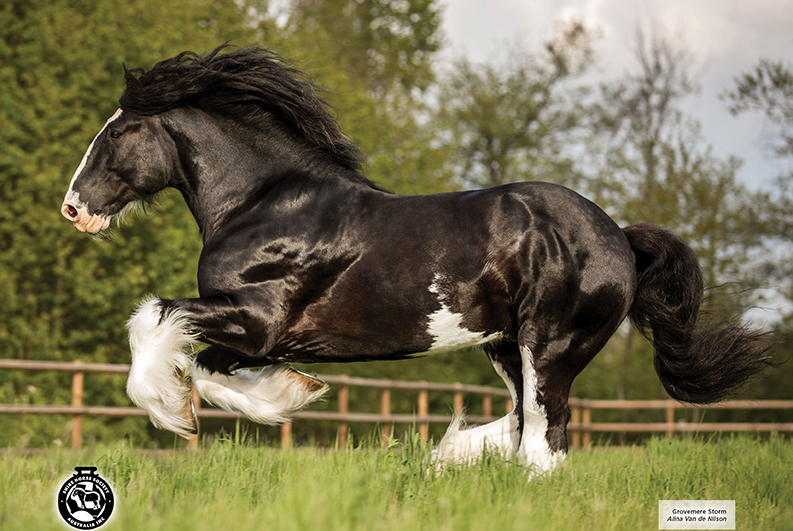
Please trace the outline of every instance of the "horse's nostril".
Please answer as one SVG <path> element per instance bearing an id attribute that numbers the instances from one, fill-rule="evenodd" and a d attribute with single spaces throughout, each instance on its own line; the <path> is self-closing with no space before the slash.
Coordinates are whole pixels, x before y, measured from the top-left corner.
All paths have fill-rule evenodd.
<path id="1" fill-rule="evenodd" d="M 71 205 L 67 205 L 66 210 L 68 216 L 75 219 L 78 213 L 77 209 L 73 206 Z"/>

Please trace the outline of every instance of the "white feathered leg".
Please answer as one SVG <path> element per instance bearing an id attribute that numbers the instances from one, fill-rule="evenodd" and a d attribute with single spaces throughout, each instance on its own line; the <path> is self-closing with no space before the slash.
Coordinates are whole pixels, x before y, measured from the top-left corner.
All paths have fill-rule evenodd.
<path id="1" fill-rule="evenodd" d="M 152 298 L 141 303 L 128 322 L 129 338 L 132 356 L 132 363 L 127 384 L 127 394 L 136 405 L 148 413 L 152 423 L 158 428 L 166 429 L 186 438 L 196 433 L 197 429 L 194 411 L 191 402 L 190 371 L 192 359 L 184 350 L 195 341 L 188 331 L 188 313 L 178 309 L 171 311 L 161 319 L 161 309 L 158 299 Z"/>
<path id="2" fill-rule="evenodd" d="M 485 425 L 467 429 L 461 429 L 463 424 L 462 415 L 455 416 L 446 433 L 433 454 L 437 467 L 441 467 L 444 463 L 463 464 L 471 464 L 481 459 L 485 452 L 492 452 L 497 453 L 507 459 L 513 458 L 519 449 L 520 431 L 517 409 L 513 409 L 510 413 L 500 419 Z M 515 385 L 507 371 L 495 357 L 491 357 L 491 361 L 495 370 L 504 381 L 509 391 L 514 405 L 519 403 Z"/>
<path id="3" fill-rule="evenodd" d="M 193 382 L 199 395 L 210 403 L 227 410 L 240 412 L 253 421 L 264 424 L 277 424 L 287 421 L 291 414 L 318 399 L 327 391 L 328 387 L 324 382 L 295 370 L 286 364 L 270 365 L 258 371 L 253 371 L 245 369 L 236 371 L 230 376 L 219 373 L 211 373 L 194 362 L 192 370 Z"/>
<path id="4" fill-rule="evenodd" d="M 513 411 L 500 419 L 485 425 L 467 429 L 461 429 L 462 423 L 462 416 L 455 417 L 433 455 L 439 466 L 446 463 L 459 464 L 471 464 L 481 459 L 485 452 L 497 453 L 508 459 L 512 458 L 518 450 L 519 431 L 517 415 Z"/>

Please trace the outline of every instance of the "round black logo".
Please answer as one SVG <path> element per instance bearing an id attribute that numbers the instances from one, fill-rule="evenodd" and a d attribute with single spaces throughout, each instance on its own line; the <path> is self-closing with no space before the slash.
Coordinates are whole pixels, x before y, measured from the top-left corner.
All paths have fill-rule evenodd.
<path id="1" fill-rule="evenodd" d="M 106 523 L 112 513 L 114 506 L 114 496 L 109 484 L 96 473 L 97 467 L 75 467 L 75 474 L 64 483 L 58 493 L 57 504 L 61 516 L 69 525 L 77 529 L 95 529 Z"/>

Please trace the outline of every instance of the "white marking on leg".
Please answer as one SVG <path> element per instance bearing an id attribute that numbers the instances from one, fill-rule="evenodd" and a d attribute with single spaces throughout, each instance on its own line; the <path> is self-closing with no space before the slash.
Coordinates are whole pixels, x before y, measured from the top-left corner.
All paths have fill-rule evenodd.
<path id="1" fill-rule="evenodd" d="M 298 373 L 285 364 L 267 366 L 259 371 L 239 370 L 230 376 L 219 373 L 211 373 L 194 362 L 192 371 L 194 384 L 200 396 L 215 405 L 229 411 L 238 411 L 253 421 L 264 424 L 278 424 L 289 420 L 289 416 L 319 398 L 327 391 L 328 386 L 318 387 L 307 384 L 306 376 Z"/>
<path id="2" fill-rule="evenodd" d="M 499 362 L 491 360 L 495 370 L 505 383 L 510 393 L 515 408 L 508 415 L 488 424 L 468 429 L 462 429 L 463 421 L 462 415 L 455 416 L 446 433 L 432 455 L 439 468 L 444 463 L 469 464 L 478 461 L 486 451 L 498 453 L 506 459 L 510 459 L 515 456 L 518 450 L 520 437 L 517 407 L 519 403 L 514 383 Z"/>
<path id="3" fill-rule="evenodd" d="M 194 338 L 188 331 L 189 314 L 176 308 L 160 321 L 161 311 L 158 299 L 152 298 L 141 303 L 128 322 L 129 337 L 132 356 L 132 363 L 127 384 L 127 394 L 136 405 L 147 412 L 155 427 L 168 430 L 188 439 L 196 430 L 190 406 L 191 390 L 189 383 L 192 358 L 183 350 L 194 342 Z"/>
<path id="4" fill-rule="evenodd" d="M 532 352 L 528 347 L 521 346 L 520 350 L 522 362 L 523 386 L 523 405 L 524 423 L 518 456 L 525 465 L 533 467 L 530 477 L 550 472 L 565 457 L 564 452 L 552 452 L 548 444 L 546 437 L 548 426 L 547 414 L 544 406 L 538 403 L 538 378 L 534 368 Z"/>
<path id="5" fill-rule="evenodd" d="M 482 332 L 475 332 L 465 329 L 462 325 L 463 315 L 452 312 L 445 303 L 446 297 L 442 292 L 440 286 L 442 279 L 441 275 L 436 274 L 428 290 L 436 295 L 442 307 L 428 316 L 429 322 L 427 331 L 433 338 L 433 342 L 427 353 L 434 353 L 470 347 L 485 344 L 499 339 L 503 336 L 499 333 L 489 334 Z"/>
<path id="6" fill-rule="evenodd" d="M 462 430 L 462 415 L 455 416 L 446 433 L 433 454 L 433 458 L 439 467 L 446 463 L 461 464 L 471 464 L 479 461 L 486 452 L 497 453 L 507 459 L 511 458 L 517 453 L 519 436 L 518 427 L 518 418 L 514 411 L 500 419 L 484 425 Z"/>
<path id="7" fill-rule="evenodd" d="M 514 382 L 510 376 L 506 372 L 503 367 L 501 363 L 491 360 L 494 369 L 497 373 L 502 379 L 507 387 L 511 397 L 514 407 L 517 408 L 519 403 L 519 398 L 518 398 Z"/>

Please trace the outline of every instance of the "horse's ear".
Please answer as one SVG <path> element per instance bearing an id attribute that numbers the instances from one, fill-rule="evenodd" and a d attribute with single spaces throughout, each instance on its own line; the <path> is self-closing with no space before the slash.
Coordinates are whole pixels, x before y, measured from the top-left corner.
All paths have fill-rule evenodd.
<path id="1" fill-rule="evenodd" d="M 121 63 L 124 69 L 127 88 L 128 88 L 134 91 L 138 90 L 143 86 L 139 80 L 134 74 L 141 69 L 133 69 L 131 70 L 127 68 L 125 63 Z"/>

